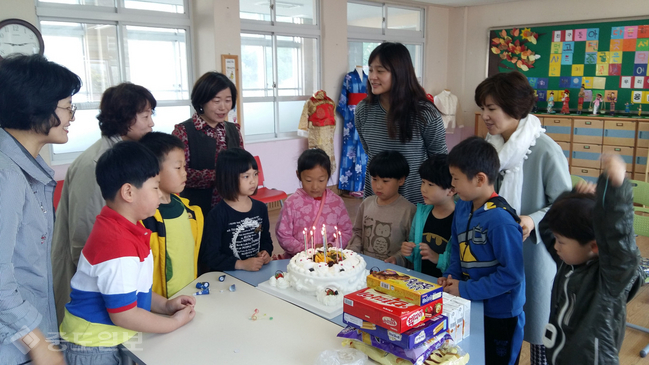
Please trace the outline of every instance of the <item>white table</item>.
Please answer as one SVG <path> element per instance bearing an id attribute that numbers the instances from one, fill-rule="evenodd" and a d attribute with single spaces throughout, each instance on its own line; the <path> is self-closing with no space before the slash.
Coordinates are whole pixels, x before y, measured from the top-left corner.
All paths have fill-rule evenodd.
<path id="1" fill-rule="evenodd" d="M 342 327 L 282 300 L 265 293 L 250 285 L 227 274 L 225 282 L 219 282 L 218 277 L 224 273 L 212 272 L 203 275 L 176 294 L 191 295 L 198 290 L 195 286 L 196 282 L 206 281 L 210 283 L 210 295 L 196 296 L 196 316 L 191 322 L 173 332 L 166 334 L 140 334 L 122 345 L 131 352 L 132 359 L 140 364 L 278 364 L 284 365 L 313 363 L 319 353 L 326 349 L 340 349 L 342 340 L 336 336 Z M 249 319 L 253 314 L 255 309 L 259 309 L 258 320 L 254 321 Z M 231 284 L 236 284 L 236 291 L 231 293 L 228 289 Z M 272 320 L 266 318 L 273 316 Z"/>

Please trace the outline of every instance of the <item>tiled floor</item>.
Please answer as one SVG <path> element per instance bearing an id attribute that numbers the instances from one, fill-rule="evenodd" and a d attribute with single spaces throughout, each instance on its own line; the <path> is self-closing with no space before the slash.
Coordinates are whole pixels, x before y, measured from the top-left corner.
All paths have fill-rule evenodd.
<path id="1" fill-rule="evenodd" d="M 639 352 L 649 343 L 649 334 L 632 329 L 627 328 L 623 345 L 620 355 L 620 364 L 628 365 L 643 364 L 649 364 L 648 358 L 643 359 L 639 356 Z M 649 289 L 646 285 L 641 290 L 637 296 L 627 305 L 627 319 L 630 323 L 649 328 Z M 274 210 L 269 212 L 270 225 L 274 246 L 274 253 L 281 253 L 283 251 L 277 242 L 275 234 L 275 225 L 279 216 L 279 210 Z M 344 201 L 351 219 L 354 221 L 356 211 L 362 200 L 354 198 L 346 198 L 345 196 Z M 638 237 L 637 243 L 643 257 L 649 257 L 649 237 Z M 522 351 L 520 365 L 529 365 L 529 343 L 524 343 Z"/>

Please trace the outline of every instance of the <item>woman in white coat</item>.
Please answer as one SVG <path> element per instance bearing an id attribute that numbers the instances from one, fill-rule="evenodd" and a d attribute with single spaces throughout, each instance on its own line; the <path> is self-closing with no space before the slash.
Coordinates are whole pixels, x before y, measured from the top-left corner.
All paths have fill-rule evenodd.
<path id="1" fill-rule="evenodd" d="M 523 247 L 526 283 L 526 303 L 524 308 L 526 319 L 524 339 L 531 344 L 530 351 L 531 365 L 546 364 L 545 351 L 542 340 L 544 329 L 549 317 L 551 292 L 556 266 L 541 240 L 541 233 L 536 228 L 555 199 L 563 192 L 571 189 L 571 181 L 568 166 L 568 162 L 559 145 L 546 135 L 540 121 L 536 116 L 529 114 L 535 102 L 534 90 L 529 84 L 527 78 L 518 72 L 497 74 L 485 80 L 475 89 L 475 102 L 482 110 L 482 117 L 488 130 L 487 140 L 498 150 L 500 161 L 500 175 L 496 185 L 496 191 L 507 200 L 520 216 L 523 230 Z"/>

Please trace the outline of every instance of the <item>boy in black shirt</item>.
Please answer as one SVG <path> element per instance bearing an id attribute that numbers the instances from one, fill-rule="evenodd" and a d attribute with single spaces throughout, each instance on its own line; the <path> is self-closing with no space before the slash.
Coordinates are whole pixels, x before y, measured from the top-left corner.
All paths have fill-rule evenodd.
<path id="1" fill-rule="evenodd" d="M 446 251 L 451 234 L 451 227 L 455 209 L 454 194 L 451 183 L 451 178 L 446 155 L 436 155 L 425 161 L 419 168 L 419 173 L 422 180 L 421 189 L 425 204 L 419 204 L 410 229 L 409 242 L 403 242 L 401 252 L 413 266 L 415 270 L 434 277 L 441 277 L 448 264 L 449 255 Z"/>

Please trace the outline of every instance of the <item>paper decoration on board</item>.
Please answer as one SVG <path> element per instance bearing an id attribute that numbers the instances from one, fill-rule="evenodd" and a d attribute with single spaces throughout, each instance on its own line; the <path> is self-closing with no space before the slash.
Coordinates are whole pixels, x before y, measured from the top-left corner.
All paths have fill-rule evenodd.
<path id="1" fill-rule="evenodd" d="M 636 47 L 637 41 L 633 39 L 626 39 L 624 40 L 623 41 L 623 51 L 628 52 L 632 52 L 636 51 Z"/>
<path id="2" fill-rule="evenodd" d="M 592 90 L 585 90 L 584 93 L 584 101 L 589 102 L 593 100 L 592 97 Z"/>
<path id="3" fill-rule="evenodd" d="M 646 76 L 647 74 L 647 64 L 636 64 L 635 63 L 633 72 L 634 72 L 633 76 Z"/>
<path id="4" fill-rule="evenodd" d="M 612 64 L 612 63 L 608 65 L 608 76 L 620 76 L 621 72 L 621 64 Z"/>
<path id="5" fill-rule="evenodd" d="M 531 87 L 535 89 L 537 88 L 537 83 L 538 79 L 535 77 L 528 77 L 528 81 Z"/>
<path id="6" fill-rule="evenodd" d="M 547 89 L 548 85 L 548 78 L 537 78 L 537 85 L 538 89 Z"/>
<path id="7" fill-rule="evenodd" d="M 649 89 L 649 76 L 645 77 L 644 78 L 644 83 L 643 88 L 645 89 Z"/>
<path id="8" fill-rule="evenodd" d="M 645 82 L 645 77 L 643 76 L 637 76 L 633 77 L 633 88 L 640 89 L 644 88 Z"/>
<path id="9" fill-rule="evenodd" d="M 570 88 L 574 88 L 577 89 L 581 88 L 582 82 L 582 78 L 577 76 L 578 77 L 575 76 L 571 77 Z"/>
<path id="10" fill-rule="evenodd" d="M 593 80 L 593 84 L 592 88 L 595 89 L 605 89 L 606 82 L 606 78 L 604 77 L 594 77 Z"/>
<path id="11" fill-rule="evenodd" d="M 543 102 L 547 100 L 546 98 L 547 96 L 547 91 L 545 90 L 537 90 L 538 101 L 543 101 Z"/>
<path id="12" fill-rule="evenodd" d="M 624 39 L 635 39 L 637 38 L 637 34 L 638 26 L 625 26 L 624 28 L 625 32 L 624 35 Z"/>
<path id="13" fill-rule="evenodd" d="M 573 57 L 573 53 L 564 53 L 563 55 L 562 53 L 561 64 L 564 65 L 572 65 Z"/>
<path id="14" fill-rule="evenodd" d="M 591 89 L 593 86 L 593 77 L 587 76 L 583 77 L 582 78 L 582 84 L 584 84 L 586 89 Z"/>
<path id="15" fill-rule="evenodd" d="M 514 27 L 509 33 L 504 29 L 497 33 L 497 36 L 491 39 L 491 52 L 496 55 L 499 55 L 502 61 L 498 66 L 515 70 L 527 71 L 534 67 L 534 63 L 540 56 L 526 46 L 526 43 L 537 44 L 538 34 L 532 32 L 530 28 L 526 28 L 522 30 Z M 515 68 L 513 68 L 506 63 L 514 64 Z"/>
<path id="16" fill-rule="evenodd" d="M 598 52 L 598 41 L 596 40 L 588 40 L 590 41 L 586 41 L 586 51 L 587 53 L 594 52 Z"/>
<path id="17" fill-rule="evenodd" d="M 583 76 L 584 72 L 584 65 L 582 64 L 573 64 L 572 67 L 572 71 L 571 75 L 574 76 Z"/>
<path id="18" fill-rule="evenodd" d="M 570 77 L 561 76 L 559 80 L 559 87 L 562 88 L 568 88 L 570 87 L 571 79 Z"/>
<path id="19" fill-rule="evenodd" d="M 631 101 L 633 103 L 641 103 L 643 99 L 643 91 L 638 90 L 634 90 L 633 92 L 632 90 Z"/>
<path id="20" fill-rule="evenodd" d="M 629 76 L 622 76 L 620 79 L 620 88 L 630 89 L 632 86 L 633 77 Z"/>
<path id="21" fill-rule="evenodd" d="M 597 28 L 591 28 L 587 30 L 587 40 L 598 40 L 599 36 L 599 29 Z"/>
<path id="22" fill-rule="evenodd" d="M 596 75 L 599 76 L 607 76 L 608 74 L 608 63 L 598 63 L 596 66 Z"/>
<path id="23" fill-rule="evenodd" d="M 622 39 L 613 39 L 610 41 L 610 45 L 609 50 L 612 51 L 623 51 L 623 43 L 624 43 Z"/>
<path id="24" fill-rule="evenodd" d="M 585 56 L 584 64 L 596 64 L 597 62 L 597 52 L 587 52 L 586 51 Z"/>
<path id="25" fill-rule="evenodd" d="M 638 51 L 649 51 L 649 39 L 637 39 L 636 48 L 635 50 Z"/>
<path id="26" fill-rule="evenodd" d="M 634 64 L 644 64 L 648 63 L 649 59 L 649 51 L 636 51 L 635 54 Z"/>
<path id="27" fill-rule="evenodd" d="M 609 52 L 609 63 L 614 64 L 621 64 L 622 62 L 623 52 L 615 51 L 617 52 Z"/>

